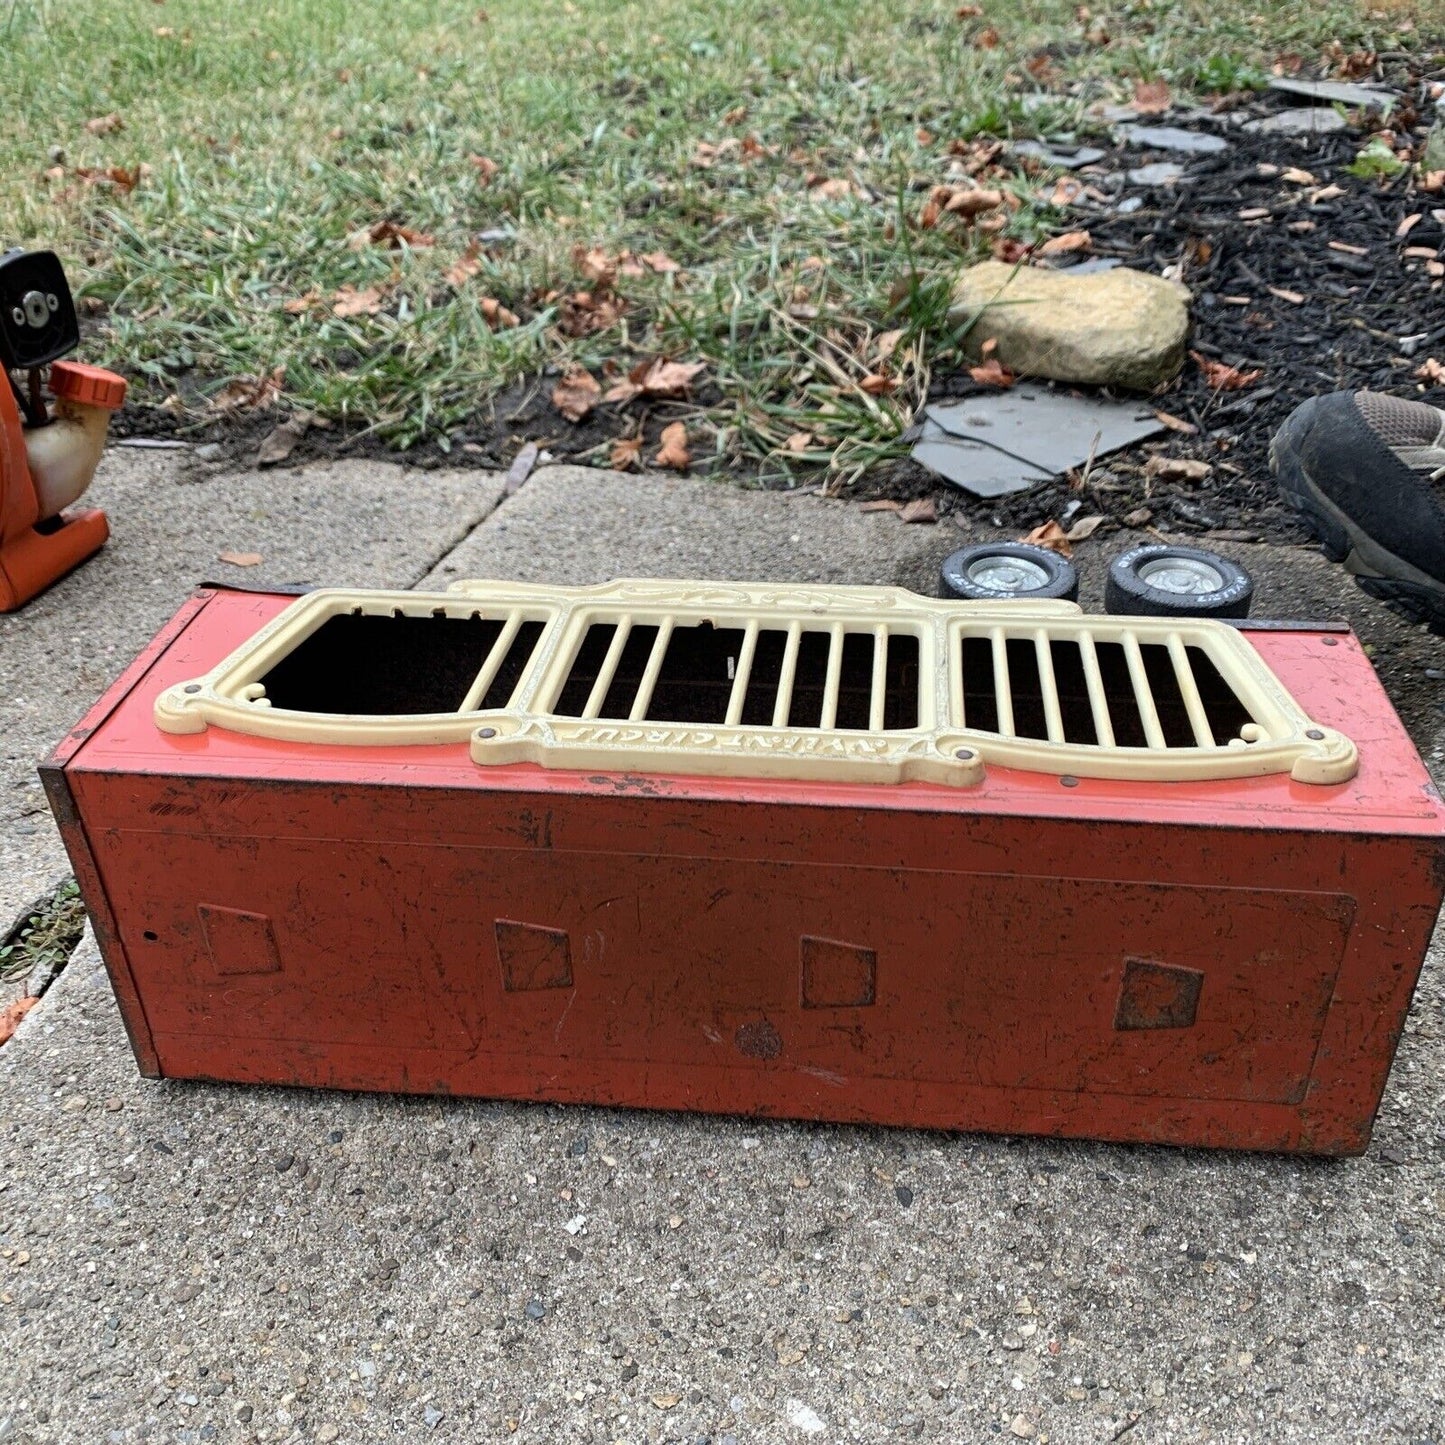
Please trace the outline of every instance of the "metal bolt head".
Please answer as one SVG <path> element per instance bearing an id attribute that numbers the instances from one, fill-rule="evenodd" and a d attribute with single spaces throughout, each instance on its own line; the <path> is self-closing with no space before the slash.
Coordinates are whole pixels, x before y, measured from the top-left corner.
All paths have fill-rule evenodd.
<path id="1" fill-rule="evenodd" d="M 1306 731 L 1305 736 L 1312 741 L 1322 741 L 1325 737 L 1325 733 L 1321 730 L 1312 728 Z"/>
<path id="2" fill-rule="evenodd" d="M 1079 780 L 1076 776 L 1070 775 L 1062 775 L 1060 778 L 1060 784 L 1065 787 L 1077 787 L 1079 784 Z"/>
<path id="3" fill-rule="evenodd" d="M 490 727 L 485 727 L 477 731 L 477 735 L 479 739 L 489 740 L 498 736 L 498 732 L 496 728 Z"/>
<path id="4" fill-rule="evenodd" d="M 50 312 L 44 294 L 33 290 L 24 294 L 20 303 L 27 321 L 32 328 L 40 328 L 47 324 Z"/>
<path id="5" fill-rule="evenodd" d="M 183 691 L 187 694 L 198 694 L 202 689 L 200 684 L 189 684 L 184 687 Z"/>
<path id="6" fill-rule="evenodd" d="M 955 751 L 955 758 L 960 761 L 972 761 L 976 755 L 973 749 L 965 748 L 960 748 Z"/>

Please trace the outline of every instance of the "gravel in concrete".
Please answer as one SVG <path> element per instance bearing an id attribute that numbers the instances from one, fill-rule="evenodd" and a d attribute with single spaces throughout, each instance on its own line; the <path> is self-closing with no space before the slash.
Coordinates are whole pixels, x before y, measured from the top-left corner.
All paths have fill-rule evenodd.
<path id="1" fill-rule="evenodd" d="M 1046 1439 L 1061 1442 L 1445 1440 L 1445 1272 L 1445 1006 L 1438 958 L 1428 964 L 1369 1156 L 1346 1163 L 590 1110 L 141 1082 L 136 1076 L 94 946 L 90 941 L 0 1056 L 0 1441 L 55 1442 L 343 1441 L 712 1442 Z M 889 581 L 923 577 L 961 534 L 794 500 L 698 490 L 701 484 L 540 473 L 432 573 L 586 580 L 639 572 Z M 1427 647 L 1308 553 L 1279 550 L 1257 561 L 1273 611 L 1362 606 L 1382 653 L 1413 669 Z M 340 555 L 341 538 L 309 555 Z"/>

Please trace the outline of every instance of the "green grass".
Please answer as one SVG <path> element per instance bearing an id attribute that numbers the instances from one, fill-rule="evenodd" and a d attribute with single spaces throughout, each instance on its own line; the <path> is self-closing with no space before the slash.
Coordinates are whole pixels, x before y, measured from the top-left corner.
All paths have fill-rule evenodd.
<path id="1" fill-rule="evenodd" d="M 1024 66 L 1047 46 L 1058 80 L 1094 78 L 1098 95 L 1127 93 L 1132 78 L 1166 78 L 1179 91 L 1257 84 L 1282 50 L 1314 59 L 1328 42 L 1382 49 L 1400 45 L 1399 16 L 1372 19 L 1340 0 L 1102 4 L 1085 20 L 1064 0 L 988 4 L 984 18 L 960 20 L 944 0 L 590 0 L 395 0 L 364 6 L 345 0 L 69 0 L 12 0 L 5 15 L 0 185 L 10 242 L 55 245 L 103 324 L 88 353 L 132 376 L 140 399 L 197 409 L 225 379 L 284 367 L 287 402 L 375 429 L 399 446 L 447 437 L 502 387 L 545 366 L 629 367 L 648 354 L 704 361 L 720 396 L 693 429 L 700 457 L 775 472 L 795 462 L 827 462 L 846 475 L 895 452 L 930 371 L 957 359 L 946 316 L 950 275 L 985 244 L 969 230 L 915 226 L 928 187 L 946 179 L 950 141 L 1077 124 L 1083 105 L 1071 97 L 1029 116 L 1022 101 L 1040 88 Z M 615 326 L 583 338 L 562 334 L 557 294 L 584 286 L 572 257 L 576 246 L 668 252 L 684 271 L 619 280 L 628 308 Z M 386 218 L 436 238 L 430 250 L 351 249 L 347 237 Z M 879 333 L 901 329 L 891 397 L 860 391 Z M 75 167 L 150 167 L 130 194 L 75 179 Z M 384 294 L 379 314 L 337 318 L 328 301 L 342 285 Z M 479 273 L 458 287 L 443 278 L 480 231 L 512 233 L 481 251 Z M 693 165 L 697 145 L 751 136 L 770 153 Z M 1027 236 L 1061 222 L 1030 197 L 1010 225 Z M 482 298 L 497 297 L 523 324 L 493 333 L 481 312 Z M 852 181 L 848 197 L 819 201 L 809 175 Z M 84 123 L 115 111 L 125 128 L 92 135 Z M 45 182 L 51 148 L 64 148 L 67 175 Z M 778 449 L 799 431 L 814 437 L 799 459 Z M 500 168 L 484 187 L 470 158 L 481 155 Z M 321 304 L 295 316 L 283 304 L 314 292 Z M 975 43 L 986 26 L 998 31 L 996 49 Z"/>

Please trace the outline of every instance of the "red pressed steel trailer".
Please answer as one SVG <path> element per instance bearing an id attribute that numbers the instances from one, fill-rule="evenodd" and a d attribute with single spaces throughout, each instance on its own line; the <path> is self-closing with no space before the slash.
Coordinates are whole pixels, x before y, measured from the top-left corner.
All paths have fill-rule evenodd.
<path id="1" fill-rule="evenodd" d="M 294 599 L 202 589 L 42 767 L 142 1073 L 155 1077 L 466 1095 L 1327 1154 L 1365 1149 L 1445 886 L 1445 808 L 1356 639 L 1345 631 L 1252 630 L 1243 634 L 1310 718 L 1355 742 L 1359 771 L 1342 784 L 1302 784 L 1287 773 L 1186 783 L 1071 777 L 990 765 L 976 786 L 590 771 L 511 762 L 479 767 L 466 744 L 340 745 L 251 736 L 214 725 L 187 736 L 158 730 L 153 712 L 160 693 L 212 669 Z"/>

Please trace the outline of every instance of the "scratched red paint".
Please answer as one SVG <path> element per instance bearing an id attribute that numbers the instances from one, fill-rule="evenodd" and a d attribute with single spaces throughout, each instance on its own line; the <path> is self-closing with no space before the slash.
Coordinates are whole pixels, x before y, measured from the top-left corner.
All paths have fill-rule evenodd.
<path id="1" fill-rule="evenodd" d="M 156 693 L 213 665 L 290 599 L 209 592 L 192 602 L 47 763 L 46 778 L 143 1072 L 157 1076 L 552 1100 L 1248 1148 L 1352 1154 L 1365 1147 L 1441 898 L 1445 810 L 1355 639 L 1299 631 L 1248 635 L 1312 717 L 1347 732 L 1362 750 L 1359 777 L 1327 789 L 1273 777 L 1196 785 L 1081 782 L 994 768 L 978 789 L 646 777 L 473 766 L 464 745 L 417 748 L 299 746 L 224 733 L 162 735 L 150 720 Z"/>

